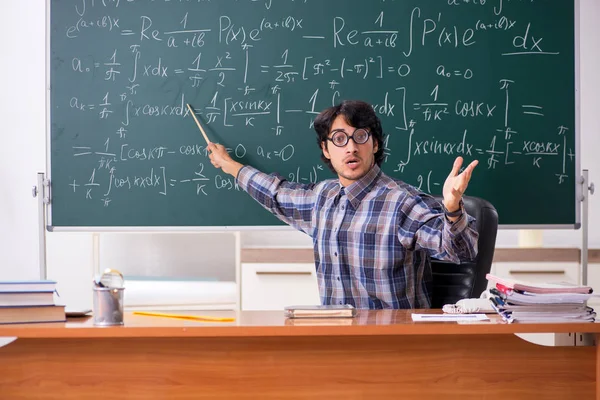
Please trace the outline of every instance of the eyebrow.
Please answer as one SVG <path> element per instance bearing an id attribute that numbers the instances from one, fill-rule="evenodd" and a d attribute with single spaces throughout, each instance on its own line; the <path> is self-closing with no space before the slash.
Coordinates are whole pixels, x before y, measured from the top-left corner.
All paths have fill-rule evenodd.
<path id="1" fill-rule="evenodd" d="M 338 129 L 334 129 L 329 132 L 329 133 L 342 132 L 347 133 L 345 129 L 339 128 Z M 355 131 L 357 129 L 356 127 Z"/>
<path id="2" fill-rule="evenodd" d="M 343 132 L 347 134 L 349 133 L 344 129 L 340 128 L 338 128 L 330 131 L 329 134 L 332 134 L 336 132 Z M 366 132 L 370 132 L 370 129 L 366 127 L 362 128 L 357 128 L 359 127 L 355 128 L 354 128 L 352 133 L 353 133 L 359 129 L 362 129 L 368 131 Z"/>

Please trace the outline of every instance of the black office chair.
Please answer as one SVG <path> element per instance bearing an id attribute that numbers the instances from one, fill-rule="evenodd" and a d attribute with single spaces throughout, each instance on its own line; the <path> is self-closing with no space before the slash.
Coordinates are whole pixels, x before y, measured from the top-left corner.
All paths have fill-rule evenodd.
<path id="1" fill-rule="evenodd" d="M 490 271 L 494 254 L 498 223 L 498 215 L 494 206 L 484 199 L 468 196 L 463 196 L 464 206 L 468 214 L 476 219 L 476 228 L 479 234 L 478 243 L 478 255 L 474 261 L 457 264 L 432 259 L 432 308 L 441 308 L 446 304 L 453 304 L 464 298 L 478 298 L 487 287 L 486 274 Z M 433 196 L 441 203 L 442 196 Z"/>

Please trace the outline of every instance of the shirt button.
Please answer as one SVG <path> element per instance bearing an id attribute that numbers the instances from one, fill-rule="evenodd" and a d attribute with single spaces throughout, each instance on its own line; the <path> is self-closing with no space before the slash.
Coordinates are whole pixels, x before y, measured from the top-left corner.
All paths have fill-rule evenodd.
<path id="1" fill-rule="evenodd" d="M 342 303 L 342 301 L 340 301 L 337 303 L 341 305 Z"/>
<path id="2" fill-rule="evenodd" d="M 341 210 L 345 210 L 345 206 L 343 204 L 341 207 Z"/>
<path id="3" fill-rule="evenodd" d="M 340 281 L 340 277 L 337 277 L 337 280 Z"/>
<path id="4" fill-rule="evenodd" d="M 338 254 L 337 252 L 336 252 L 334 252 L 334 256 L 336 256 L 337 258 Z"/>

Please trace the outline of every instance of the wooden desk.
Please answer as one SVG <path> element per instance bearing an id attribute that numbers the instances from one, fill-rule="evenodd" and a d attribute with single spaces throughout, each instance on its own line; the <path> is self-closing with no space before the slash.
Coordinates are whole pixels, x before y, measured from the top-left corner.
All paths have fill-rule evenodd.
<path id="1" fill-rule="evenodd" d="M 565 332 L 585 332 L 600 333 L 600 324 L 503 324 L 493 315 L 491 321 L 463 324 L 452 322 L 412 323 L 409 311 L 360 311 L 358 318 L 340 323 L 333 321 L 310 325 L 303 321 L 285 320 L 281 312 L 215 312 L 211 314 L 237 317 L 234 323 L 207 323 L 127 314 L 123 327 L 94 327 L 91 319 L 69 321 L 65 324 L 0 325 L 0 336 L 18 336 L 17 341 L 0 348 L 0 399 L 39 399 L 199 399 L 203 398 L 270 399 L 483 399 L 599 399 L 599 354 L 596 347 L 543 347 L 521 340 L 514 333 Z"/>

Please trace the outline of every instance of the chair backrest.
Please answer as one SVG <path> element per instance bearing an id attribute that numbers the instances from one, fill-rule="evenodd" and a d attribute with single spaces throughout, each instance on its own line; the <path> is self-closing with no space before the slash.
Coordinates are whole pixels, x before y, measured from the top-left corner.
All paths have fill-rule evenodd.
<path id="1" fill-rule="evenodd" d="M 474 261 L 457 264 L 436 260 L 432 260 L 432 308 L 441 308 L 446 304 L 453 304 L 464 298 L 475 298 L 480 296 L 487 286 L 486 274 L 490 272 L 494 254 L 498 225 L 498 214 L 493 205 L 484 199 L 468 196 L 463 196 L 464 207 L 468 214 L 476 219 L 476 228 L 479 234 L 478 243 L 478 255 Z M 442 196 L 434 196 L 438 201 L 442 201 Z"/>

